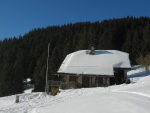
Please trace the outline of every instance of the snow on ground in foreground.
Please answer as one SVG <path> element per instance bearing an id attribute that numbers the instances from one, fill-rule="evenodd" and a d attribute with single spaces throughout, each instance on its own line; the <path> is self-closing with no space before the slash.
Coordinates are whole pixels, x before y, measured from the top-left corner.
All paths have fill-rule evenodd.
<path id="1" fill-rule="evenodd" d="M 94 88 L 89 88 L 75 89 L 63 90 L 56 96 L 51 96 L 47 95 L 44 93 L 40 92 L 36 93 L 32 93 L 20 94 L 20 103 L 15 103 L 15 95 L 11 96 L 5 97 L 0 98 L 0 113 L 150 113 L 150 75 L 147 71 L 146 76 L 143 76 L 132 77 L 133 73 L 129 76 L 134 82 L 130 84 L 128 84 L 116 85 L 104 88 L 100 87 Z M 140 72 L 142 76 L 142 72 L 143 71 Z"/>

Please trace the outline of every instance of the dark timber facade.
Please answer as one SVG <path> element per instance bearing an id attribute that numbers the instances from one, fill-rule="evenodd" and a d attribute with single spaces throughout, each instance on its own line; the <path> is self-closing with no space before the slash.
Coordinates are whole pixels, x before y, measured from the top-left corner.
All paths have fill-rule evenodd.
<path id="1" fill-rule="evenodd" d="M 57 85 L 51 84 L 51 89 L 57 89 L 62 88 L 60 89 L 79 88 L 100 87 L 106 87 L 110 85 L 117 84 L 121 84 L 125 82 L 127 78 L 127 72 L 130 68 L 131 67 L 129 59 L 129 54 L 127 53 L 116 50 L 94 50 L 94 47 L 92 47 L 91 50 L 80 50 L 67 55 L 57 72 L 58 72 L 56 77 L 58 77 L 56 80 L 58 80 L 58 78 L 61 82 Z M 103 73 L 105 75 L 103 75 L 99 73 Z"/>
<path id="2" fill-rule="evenodd" d="M 61 73 L 56 74 L 60 77 L 61 77 L 61 81 L 62 81 L 60 85 L 60 88 L 64 89 L 75 88 L 80 88 L 97 87 L 104 87 L 115 84 L 121 84 L 125 82 L 127 77 L 127 70 L 129 69 L 115 68 L 114 71 L 114 75 L 95 75 L 81 74 L 77 74 Z"/>

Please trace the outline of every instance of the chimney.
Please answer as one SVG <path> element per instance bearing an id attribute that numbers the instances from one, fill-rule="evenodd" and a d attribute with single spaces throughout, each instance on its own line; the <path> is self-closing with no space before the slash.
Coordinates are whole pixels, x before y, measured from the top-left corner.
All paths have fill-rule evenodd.
<path id="1" fill-rule="evenodd" d="M 92 46 L 90 51 L 90 55 L 95 55 L 95 51 L 94 46 Z"/>

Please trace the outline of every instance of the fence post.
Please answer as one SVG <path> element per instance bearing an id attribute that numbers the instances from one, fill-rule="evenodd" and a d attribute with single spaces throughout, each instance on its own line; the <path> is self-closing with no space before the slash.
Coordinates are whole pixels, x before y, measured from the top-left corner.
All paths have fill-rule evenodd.
<path id="1" fill-rule="evenodd" d="M 16 95 L 16 103 L 19 103 L 19 95 Z"/>

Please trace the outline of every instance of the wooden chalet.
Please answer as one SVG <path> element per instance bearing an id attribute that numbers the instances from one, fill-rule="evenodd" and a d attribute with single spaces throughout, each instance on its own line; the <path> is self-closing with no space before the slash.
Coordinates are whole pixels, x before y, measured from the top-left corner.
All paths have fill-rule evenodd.
<path id="1" fill-rule="evenodd" d="M 96 50 L 93 49 L 89 50 L 81 50 L 76 52 L 70 53 L 72 54 L 67 55 L 60 67 L 57 74 L 55 75 L 58 76 L 60 79 L 61 77 L 61 82 L 59 85 L 60 88 L 64 89 L 75 88 L 94 87 L 103 87 L 115 84 L 121 84 L 125 82 L 127 77 L 127 72 L 131 67 L 129 58 L 129 54 L 127 53 L 116 50 Z"/>

